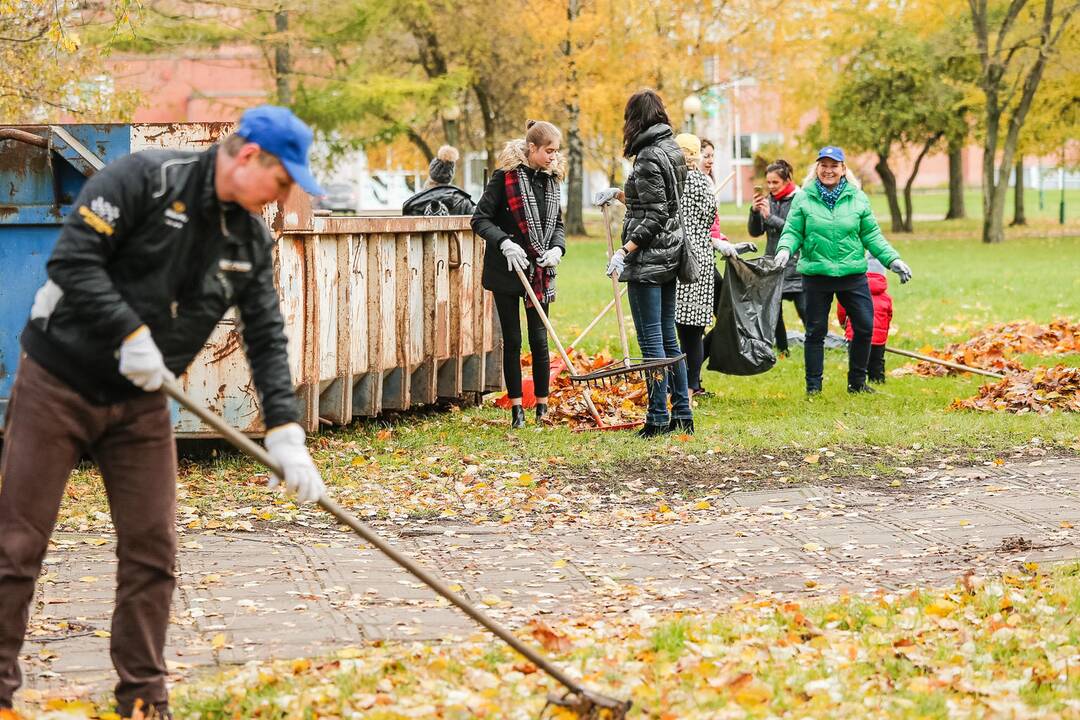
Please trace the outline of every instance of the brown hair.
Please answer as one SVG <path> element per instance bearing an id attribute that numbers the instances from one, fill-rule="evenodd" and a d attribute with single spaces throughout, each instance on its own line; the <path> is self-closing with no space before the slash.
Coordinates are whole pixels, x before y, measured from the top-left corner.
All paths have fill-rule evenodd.
<path id="1" fill-rule="evenodd" d="M 629 157 L 629 150 L 633 142 L 639 134 L 654 125 L 659 124 L 671 125 L 663 100 L 654 90 L 646 88 L 637 92 L 630 97 L 624 111 L 623 143 L 624 155 Z"/>
<path id="2" fill-rule="evenodd" d="M 556 126 L 551 123 L 546 121 L 528 120 L 526 124 L 526 131 L 525 138 L 527 142 L 532 144 L 539 148 L 548 146 L 557 141 L 561 140 L 562 135 L 560 130 Z"/>
<path id="3" fill-rule="evenodd" d="M 235 157 L 240 151 L 243 146 L 249 143 L 250 141 L 236 133 L 231 133 L 225 140 L 221 142 L 221 150 L 230 157 Z M 260 148 L 259 163 L 265 166 L 270 166 L 281 161 L 276 156 Z"/>
<path id="4" fill-rule="evenodd" d="M 705 138 L 700 139 L 702 150 L 707 147 L 712 148 L 715 150 L 715 146 L 713 142 Z"/>
<path id="5" fill-rule="evenodd" d="M 771 173 L 776 173 L 785 181 L 791 181 L 793 174 L 793 168 L 786 160 L 778 159 L 766 167 L 766 174 Z"/>

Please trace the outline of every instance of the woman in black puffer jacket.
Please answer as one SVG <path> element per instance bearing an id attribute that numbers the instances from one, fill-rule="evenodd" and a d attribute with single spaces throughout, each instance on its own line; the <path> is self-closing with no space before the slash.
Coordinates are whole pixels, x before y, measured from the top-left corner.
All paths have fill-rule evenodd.
<path id="1" fill-rule="evenodd" d="M 676 281 L 682 238 L 678 231 L 680 194 L 687 175 L 686 159 L 675 141 L 663 101 L 655 91 L 647 89 L 635 93 L 628 101 L 624 114 L 624 156 L 633 158 L 633 169 L 625 185 L 624 197 L 627 208 L 623 229 L 623 243 L 610 260 L 606 274 L 618 273 L 620 281 L 628 283 L 627 292 L 639 345 L 645 358 L 675 357 L 681 353 L 675 329 Z M 674 431 L 693 433 L 694 427 L 689 397 L 685 361 L 672 366 L 670 372 L 649 383 L 649 406 L 645 425 L 639 434 L 643 437 L 652 437 Z M 668 409 L 669 390 L 672 407 Z"/>

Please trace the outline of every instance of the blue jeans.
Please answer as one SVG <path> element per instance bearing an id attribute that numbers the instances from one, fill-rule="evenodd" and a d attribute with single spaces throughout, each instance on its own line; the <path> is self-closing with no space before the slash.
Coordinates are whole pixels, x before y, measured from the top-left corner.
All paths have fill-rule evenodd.
<path id="1" fill-rule="evenodd" d="M 638 341 L 643 357 L 652 359 L 678 356 L 681 352 L 677 338 L 675 323 L 676 299 L 676 283 L 674 279 L 665 285 L 657 285 L 629 282 L 627 292 Z M 648 382 L 649 404 L 646 420 L 649 425 L 668 425 L 672 417 L 679 420 L 692 420 L 692 411 L 690 405 L 685 360 L 671 365 L 669 373 L 659 373 Z M 668 411 L 668 378 L 669 374 L 671 378 L 671 393 L 672 411 Z"/>

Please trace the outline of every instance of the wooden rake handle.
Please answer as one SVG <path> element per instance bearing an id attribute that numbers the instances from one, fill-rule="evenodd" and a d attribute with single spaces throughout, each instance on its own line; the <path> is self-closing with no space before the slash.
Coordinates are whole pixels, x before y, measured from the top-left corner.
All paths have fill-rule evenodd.
<path id="1" fill-rule="evenodd" d="M 566 352 L 547 315 L 544 311 L 524 272 L 518 268 L 514 269 L 525 290 L 527 295 L 545 326 L 566 366 L 570 371 L 572 375 L 580 375 Z M 604 423 L 593 402 L 589 388 L 585 386 L 583 395 L 588 409 L 598 426 L 604 427 Z"/>
<path id="2" fill-rule="evenodd" d="M 366 542 L 375 547 L 401 567 L 457 607 L 472 619 L 509 645 L 524 657 L 572 692 L 583 697 L 595 696 L 532 648 L 525 644 L 509 631 L 449 588 L 446 584 L 388 543 L 371 528 L 343 508 L 325 493 L 318 499 L 318 504 L 342 524 L 350 528 Z M 232 445 L 269 469 L 279 477 L 284 477 L 283 470 L 264 448 L 231 426 L 221 417 L 198 404 L 181 390 L 174 380 L 166 380 L 162 387 L 162 391 L 217 432 Z"/>

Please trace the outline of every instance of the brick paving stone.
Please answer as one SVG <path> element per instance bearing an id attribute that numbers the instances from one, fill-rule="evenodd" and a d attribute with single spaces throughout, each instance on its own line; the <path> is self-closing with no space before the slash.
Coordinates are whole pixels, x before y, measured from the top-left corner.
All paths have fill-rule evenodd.
<path id="1" fill-rule="evenodd" d="M 515 628 L 536 615 L 573 615 L 591 611 L 620 612 L 636 606 L 655 611 L 714 607 L 747 593 L 822 594 L 950 583 L 967 570 L 992 573 L 1026 561 L 1048 561 L 1080 558 L 1080 518 L 1080 459 L 1056 459 L 944 471 L 925 471 L 905 480 L 903 489 L 892 492 L 821 485 L 730 493 L 701 522 L 617 528 L 569 526 L 535 532 L 521 526 L 420 528 L 393 534 L 401 528 L 377 527 L 394 544 L 461 589 L 464 596 L 485 606 L 492 616 Z M 372 640 L 439 640 L 476 635 L 476 625 L 382 555 L 338 531 L 326 530 L 300 537 L 277 533 L 186 533 L 201 549 L 182 548 L 167 657 L 178 678 L 191 671 L 250 660 L 318 655 Z M 77 620 L 70 630 L 31 637 L 25 648 L 27 686 L 44 690 L 77 686 L 100 693 L 113 685 L 107 639 L 93 634 L 109 627 L 115 569 L 114 544 L 93 545 L 94 537 L 59 532 L 54 539 L 32 617 L 33 628 L 51 620 Z M 1020 536 L 1031 545 L 1025 552 L 1007 552 L 1002 542 Z M 214 637 L 224 635 L 226 646 L 214 649 Z"/>

